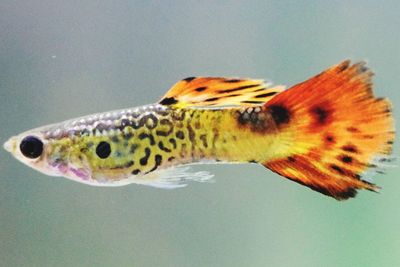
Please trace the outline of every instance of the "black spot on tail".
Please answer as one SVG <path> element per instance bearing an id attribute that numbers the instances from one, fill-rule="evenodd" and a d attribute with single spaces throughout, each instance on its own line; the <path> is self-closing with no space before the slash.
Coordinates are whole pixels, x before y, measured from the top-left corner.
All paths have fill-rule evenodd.
<path id="1" fill-rule="evenodd" d="M 356 189 L 352 188 L 349 188 L 345 191 L 339 192 L 334 196 L 339 199 L 344 199 L 353 198 L 355 197 L 357 193 Z"/>
<path id="2" fill-rule="evenodd" d="M 365 134 L 367 135 L 362 135 L 362 138 L 367 139 L 374 139 L 374 135 Z"/>
<path id="3" fill-rule="evenodd" d="M 342 72 L 349 68 L 350 65 L 348 61 L 346 61 L 344 62 L 338 66 L 338 72 Z"/>
<path id="4" fill-rule="evenodd" d="M 329 143 L 335 143 L 335 139 L 332 135 L 328 135 L 325 137 L 325 141 Z"/>
<path id="5" fill-rule="evenodd" d="M 296 178 L 288 176 L 284 176 L 292 180 L 297 183 L 308 187 L 312 189 L 325 195 L 333 197 L 340 200 L 342 199 L 346 199 L 355 197 L 357 193 L 357 191 L 353 188 L 349 188 L 344 191 L 337 192 L 333 193 L 326 188 L 318 186 L 319 185 L 309 184 L 305 183 L 300 180 L 297 180 Z"/>
<path id="6" fill-rule="evenodd" d="M 269 110 L 273 119 L 275 122 L 277 126 L 288 123 L 290 120 L 290 112 L 285 106 L 277 104 L 269 106 Z"/>
<path id="7" fill-rule="evenodd" d="M 358 128 L 354 127 L 349 127 L 346 129 L 348 132 L 355 133 L 360 133 L 360 130 Z"/>
<path id="8" fill-rule="evenodd" d="M 317 123 L 320 124 L 324 124 L 328 121 L 330 113 L 328 110 L 323 107 L 319 106 L 317 106 L 313 108 L 312 107 L 311 112 L 315 118 Z"/>
<path id="9" fill-rule="evenodd" d="M 358 151 L 357 147 L 354 147 L 356 146 L 349 144 L 351 145 L 346 145 L 342 147 L 342 150 L 348 152 L 354 153 L 358 153 Z"/>
<path id="10" fill-rule="evenodd" d="M 343 155 L 344 156 L 340 156 L 342 157 L 340 158 L 342 162 L 350 164 L 351 162 L 352 164 L 353 158 L 351 156 Z"/>
<path id="11" fill-rule="evenodd" d="M 334 164 L 331 164 L 330 167 L 331 169 L 342 175 L 345 175 L 345 171 L 341 168 L 338 166 Z"/>

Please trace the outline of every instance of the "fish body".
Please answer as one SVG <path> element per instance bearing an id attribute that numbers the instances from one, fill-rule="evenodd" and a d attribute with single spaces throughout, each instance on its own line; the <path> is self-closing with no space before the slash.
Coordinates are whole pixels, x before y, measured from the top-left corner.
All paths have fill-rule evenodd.
<path id="1" fill-rule="evenodd" d="M 55 175 L 71 175 L 82 182 L 96 185 L 107 185 L 124 180 L 134 175 L 138 178 L 158 170 L 185 164 L 198 163 L 226 162 L 237 163 L 256 162 L 267 158 L 270 153 L 265 149 L 256 149 L 261 145 L 269 148 L 273 147 L 273 138 L 266 138 L 262 135 L 254 135 L 252 131 L 242 129 L 247 121 L 270 120 L 270 122 L 261 124 L 273 133 L 274 127 L 270 114 L 261 107 L 206 109 L 173 108 L 158 104 L 153 104 L 140 107 L 96 114 L 44 127 L 22 134 L 22 136 L 37 136 L 45 143 L 47 160 L 50 166 L 55 166 L 57 169 L 50 169 Z M 98 144 L 102 143 L 106 145 L 103 150 L 110 146 L 110 155 L 100 155 Z"/>
<path id="2" fill-rule="evenodd" d="M 363 180 L 361 175 L 368 167 L 374 156 L 389 154 L 394 136 L 393 124 L 388 100 L 374 98 L 370 89 L 370 71 L 361 63 L 353 65 L 346 61 L 329 69 L 305 82 L 286 90 L 281 86 L 272 87 L 260 80 L 217 78 L 187 78 L 177 83 L 157 104 L 91 115 L 31 130 L 11 138 L 3 146 L 22 162 L 48 175 L 61 176 L 90 185 L 111 186 L 135 183 L 167 188 L 181 187 L 188 180 L 206 181 L 212 176 L 205 172 L 189 173 L 182 166 L 195 163 L 259 163 L 279 174 L 327 195 L 342 199 L 354 196 L 357 189 L 377 190 L 376 186 Z"/>

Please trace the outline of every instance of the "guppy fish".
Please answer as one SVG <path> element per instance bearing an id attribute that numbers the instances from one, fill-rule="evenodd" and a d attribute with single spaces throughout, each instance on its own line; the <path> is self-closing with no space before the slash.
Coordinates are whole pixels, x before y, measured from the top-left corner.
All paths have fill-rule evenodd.
<path id="1" fill-rule="evenodd" d="M 347 60 L 304 82 L 285 90 L 284 86 L 273 86 L 261 80 L 207 77 L 190 77 L 177 82 L 158 103 L 140 107 L 92 115 L 31 130 L 10 138 L 3 146 L 23 163 L 47 175 L 62 176 L 85 184 L 101 186 L 111 186 L 135 183 L 165 188 L 183 187 L 188 180 L 205 181 L 212 177 L 208 172 L 189 173 L 184 165 L 196 163 L 258 163 L 285 177 L 338 200 L 354 197 L 358 189 L 378 190 L 377 186 L 365 180 L 363 175 L 378 155 L 382 159 L 391 152 L 394 136 L 394 128 L 389 101 L 382 98 L 375 98 L 372 92 L 371 71 L 362 63 L 352 64 Z"/>

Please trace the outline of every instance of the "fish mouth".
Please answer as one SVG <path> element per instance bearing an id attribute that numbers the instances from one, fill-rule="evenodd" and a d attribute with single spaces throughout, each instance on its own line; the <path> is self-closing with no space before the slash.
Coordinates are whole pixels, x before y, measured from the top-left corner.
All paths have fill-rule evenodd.
<path id="1" fill-rule="evenodd" d="M 15 150 L 16 143 L 16 139 L 15 137 L 11 137 L 10 139 L 3 144 L 3 148 L 7 151 L 11 153 Z"/>

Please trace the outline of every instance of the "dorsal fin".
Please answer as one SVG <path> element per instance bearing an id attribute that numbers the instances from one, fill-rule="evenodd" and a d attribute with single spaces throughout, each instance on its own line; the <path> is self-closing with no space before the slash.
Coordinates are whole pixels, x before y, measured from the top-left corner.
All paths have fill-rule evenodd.
<path id="1" fill-rule="evenodd" d="M 261 105 L 270 100 L 275 95 L 281 92 L 285 89 L 284 86 L 276 86 L 272 87 L 271 84 L 267 84 L 262 80 L 243 79 L 215 77 L 189 77 L 178 82 L 172 87 L 160 101 L 159 103 L 165 105 L 177 107 L 208 107 L 231 106 L 256 106 Z"/>

